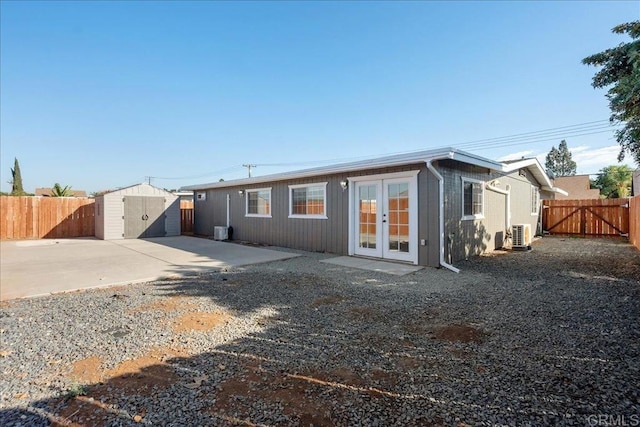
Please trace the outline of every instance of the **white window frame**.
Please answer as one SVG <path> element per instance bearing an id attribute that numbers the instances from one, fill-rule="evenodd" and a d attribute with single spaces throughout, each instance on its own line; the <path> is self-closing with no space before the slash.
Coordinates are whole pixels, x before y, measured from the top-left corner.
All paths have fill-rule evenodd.
<path id="1" fill-rule="evenodd" d="M 245 217 L 272 218 L 272 212 L 273 208 L 272 199 L 272 187 L 267 187 L 265 188 L 254 188 L 245 190 Z M 256 193 L 261 191 L 268 191 L 269 195 L 269 214 L 253 214 L 248 212 L 249 193 Z"/>
<path id="2" fill-rule="evenodd" d="M 531 215 L 534 216 L 539 214 L 540 198 L 540 192 L 539 188 L 533 185 L 531 185 L 531 194 L 530 198 L 531 204 Z M 533 199 L 535 193 L 535 203 Z"/>
<path id="3" fill-rule="evenodd" d="M 473 220 L 484 219 L 485 199 L 485 184 L 483 181 L 471 178 L 461 177 L 461 200 L 462 220 Z M 481 194 L 482 198 L 481 207 L 481 213 L 469 215 L 465 215 L 464 210 L 464 191 L 465 183 L 479 184 L 481 188 Z M 472 201 L 472 207 L 473 205 L 473 199 Z"/>
<path id="4" fill-rule="evenodd" d="M 289 213 L 288 218 L 313 219 L 328 219 L 326 214 L 327 210 L 327 182 L 322 182 L 318 183 L 311 183 L 292 185 L 288 185 L 289 191 Z M 322 187 L 323 191 L 323 209 L 324 209 L 322 214 L 293 214 L 293 190 L 301 188 L 309 188 L 311 187 Z"/>

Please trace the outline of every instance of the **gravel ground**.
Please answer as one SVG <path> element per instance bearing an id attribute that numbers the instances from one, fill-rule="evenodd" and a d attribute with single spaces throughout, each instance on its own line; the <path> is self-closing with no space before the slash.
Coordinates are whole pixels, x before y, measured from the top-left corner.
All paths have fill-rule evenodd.
<path id="1" fill-rule="evenodd" d="M 458 276 L 446 270 L 426 269 L 401 277 L 319 263 L 330 255 L 306 253 L 295 259 L 187 278 L 8 302 L 0 307 L 1 426 L 66 425 L 459 425 L 640 425 L 640 253 L 622 241 L 545 238 L 534 243 L 533 251 L 500 253 L 463 262 Z"/>

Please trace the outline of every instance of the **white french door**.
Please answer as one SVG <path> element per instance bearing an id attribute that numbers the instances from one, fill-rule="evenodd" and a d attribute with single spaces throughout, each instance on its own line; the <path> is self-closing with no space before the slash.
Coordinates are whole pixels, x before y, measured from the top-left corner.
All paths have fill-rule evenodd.
<path id="1" fill-rule="evenodd" d="M 355 230 L 356 234 L 355 241 L 355 253 L 359 255 L 378 257 L 382 257 L 382 249 L 383 245 L 382 232 L 382 215 L 378 214 L 378 208 L 382 202 L 382 181 L 366 181 L 364 182 L 357 182 L 355 192 L 356 201 Z"/>
<path id="2" fill-rule="evenodd" d="M 417 184 L 415 176 L 370 180 L 360 180 L 355 182 L 355 189 L 352 195 L 354 202 L 353 253 L 359 255 L 406 261 L 417 263 Z"/>

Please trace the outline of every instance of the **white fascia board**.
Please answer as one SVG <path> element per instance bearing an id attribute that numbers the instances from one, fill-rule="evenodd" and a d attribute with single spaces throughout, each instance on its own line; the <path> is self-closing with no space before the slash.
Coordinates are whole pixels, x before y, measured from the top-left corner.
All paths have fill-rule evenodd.
<path id="1" fill-rule="evenodd" d="M 249 178 L 240 179 L 228 181 L 208 183 L 198 185 L 184 186 L 179 190 L 197 190 L 229 187 L 234 186 L 243 186 L 267 182 L 296 179 L 350 172 L 354 171 L 396 166 L 411 163 L 417 163 L 421 162 L 426 158 L 436 155 L 441 156 L 449 153 L 453 150 L 448 148 L 446 149 L 416 152 L 354 162 L 345 163 L 294 171 Z"/>
<path id="2" fill-rule="evenodd" d="M 552 182 L 546 173 L 542 166 L 536 158 L 529 158 L 516 162 L 504 165 L 503 172 L 509 173 L 519 169 L 527 168 L 546 191 L 553 191 L 547 189 L 553 188 Z"/>
<path id="3" fill-rule="evenodd" d="M 568 196 L 569 193 L 566 191 L 558 187 L 550 187 L 545 186 L 541 187 L 541 191 L 542 190 L 553 193 L 562 194 L 560 195 Z"/>
<path id="4" fill-rule="evenodd" d="M 497 162 L 469 153 L 462 151 L 451 149 L 451 159 L 481 167 L 493 170 L 500 171 L 502 170 L 504 165 L 501 163 Z"/>
<path id="5" fill-rule="evenodd" d="M 351 172 L 360 170 L 373 169 L 425 162 L 432 160 L 447 158 L 499 171 L 503 169 L 503 164 L 466 152 L 447 147 L 442 149 L 414 152 L 355 162 L 346 163 L 288 172 L 249 178 L 187 186 L 181 187 L 180 191 L 189 191 L 231 187 L 236 186 L 245 186 L 269 182 L 304 178 Z"/>

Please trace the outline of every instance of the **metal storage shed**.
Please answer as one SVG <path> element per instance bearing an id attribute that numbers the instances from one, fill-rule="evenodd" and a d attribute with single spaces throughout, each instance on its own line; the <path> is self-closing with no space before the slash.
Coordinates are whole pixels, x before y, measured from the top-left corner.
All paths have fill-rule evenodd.
<path id="1" fill-rule="evenodd" d="M 179 197 L 165 190 L 143 183 L 121 189 L 96 197 L 95 204 L 95 234 L 97 238 L 105 240 L 173 236 L 177 236 L 181 234 L 180 205 Z"/>

